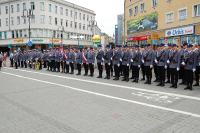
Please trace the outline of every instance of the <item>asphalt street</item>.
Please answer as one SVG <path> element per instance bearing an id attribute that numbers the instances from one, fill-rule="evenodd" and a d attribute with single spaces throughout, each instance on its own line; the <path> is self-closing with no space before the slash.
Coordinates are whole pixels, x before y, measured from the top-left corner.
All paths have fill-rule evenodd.
<path id="1" fill-rule="evenodd" d="M 41 71 L 36 71 L 28 69 L 20 69 L 16 70 L 11 68 L 3 68 L 0 72 L 0 133 L 200 133 L 200 87 L 194 88 L 194 91 L 187 91 L 183 90 L 184 86 L 181 86 L 177 89 L 171 89 L 168 84 L 165 88 L 157 87 L 155 84 L 151 85 L 145 85 L 141 81 L 138 85 L 131 82 L 126 82 L 109 80 L 80 76 L 58 73 L 54 73 L 43 70 Z"/>

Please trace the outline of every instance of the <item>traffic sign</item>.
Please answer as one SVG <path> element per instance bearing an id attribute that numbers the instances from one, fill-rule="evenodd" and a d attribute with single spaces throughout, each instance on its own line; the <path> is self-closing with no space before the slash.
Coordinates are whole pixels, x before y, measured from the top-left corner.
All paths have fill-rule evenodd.
<path id="1" fill-rule="evenodd" d="M 30 41 L 26 44 L 30 47 L 33 45 L 32 41 Z"/>

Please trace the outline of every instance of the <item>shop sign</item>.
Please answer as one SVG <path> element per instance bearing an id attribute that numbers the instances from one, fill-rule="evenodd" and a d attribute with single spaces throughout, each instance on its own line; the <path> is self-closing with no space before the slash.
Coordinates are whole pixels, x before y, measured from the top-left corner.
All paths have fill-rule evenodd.
<path id="1" fill-rule="evenodd" d="M 189 26 L 185 27 L 179 28 L 167 30 L 165 31 L 165 35 L 166 37 L 177 36 L 186 35 L 195 33 L 194 32 L 194 26 Z"/>
<path id="2" fill-rule="evenodd" d="M 24 41 L 24 39 L 14 39 L 14 43 L 23 43 Z"/>
<path id="3" fill-rule="evenodd" d="M 41 43 L 45 41 L 42 39 L 32 39 L 32 42 L 35 43 Z"/>
<path id="4" fill-rule="evenodd" d="M 146 36 L 132 37 L 128 38 L 128 41 L 141 41 L 148 40 L 150 36 L 150 35 Z"/>
<path id="5" fill-rule="evenodd" d="M 60 43 L 62 41 L 59 39 L 49 39 L 49 42 L 54 43 Z"/>

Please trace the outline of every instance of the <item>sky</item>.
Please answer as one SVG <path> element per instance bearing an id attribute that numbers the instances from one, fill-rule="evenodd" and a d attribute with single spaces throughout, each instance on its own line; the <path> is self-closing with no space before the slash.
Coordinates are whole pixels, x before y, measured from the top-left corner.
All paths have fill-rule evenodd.
<path id="1" fill-rule="evenodd" d="M 110 35 L 111 36 L 113 36 L 114 32 L 116 23 L 117 25 L 117 15 L 122 14 L 123 14 L 124 2 L 124 0 L 67 0 L 65 1 L 71 2 L 78 5 L 88 8 L 94 11 L 95 11 L 96 15 L 96 20 L 98 24 L 98 25 L 102 31 Z"/>

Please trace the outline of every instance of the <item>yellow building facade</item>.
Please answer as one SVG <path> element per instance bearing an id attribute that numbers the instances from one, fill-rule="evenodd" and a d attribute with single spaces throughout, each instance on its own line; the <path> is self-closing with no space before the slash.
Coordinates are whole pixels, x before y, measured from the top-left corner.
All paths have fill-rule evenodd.
<path id="1" fill-rule="evenodd" d="M 169 43 L 175 43 L 179 45 L 185 42 L 192 44 L 195 43 L 200 43 L 200 0 L 125 0 L 124 7 L 125 11 L 125 34 L 127 39 L 127 43 L 131 45 L 132 44 L 144 44 L 148 43 L 156 45 L 160 43 L 168 44 Z"/>

